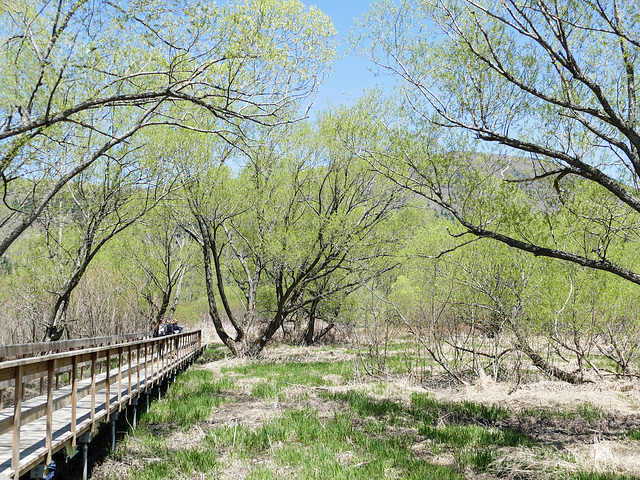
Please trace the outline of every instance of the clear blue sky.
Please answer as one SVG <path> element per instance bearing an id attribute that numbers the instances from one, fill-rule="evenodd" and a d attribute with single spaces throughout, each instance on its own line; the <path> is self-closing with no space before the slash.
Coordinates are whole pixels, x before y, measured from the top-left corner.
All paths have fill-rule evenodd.
<path id="1" fill-rule="evenodd" d="M 364 88 L 382 83 L 383 79 L 375 76 L 367 69 L 371 66 L 368 61 L 361 57 L 352 54 L 344 55 L 349 46 L 346 38 L 354 24 L 354 20 L 360 17 L 369 10 L 370 0 L 302 0 L 308 5 L 314 5 L 330 17 L 338 33 L 338 51 L 343 57 L 334 61 L 333 67 L 334 71 L 330 77 L 325 79 L 319 90 L 314 106 L 315 113 L 329 104 L 349 103 L 362 95 Z M 390 83 L 387 78 L 385 83 Z"/>

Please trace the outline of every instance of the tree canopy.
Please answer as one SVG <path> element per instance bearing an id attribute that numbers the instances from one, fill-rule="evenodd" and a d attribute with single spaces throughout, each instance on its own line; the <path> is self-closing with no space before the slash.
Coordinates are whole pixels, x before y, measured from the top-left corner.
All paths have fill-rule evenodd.
<path id="1" fill-rule="evenodd" d="M 639 11 L 629 2 L 592 2 L 581 0 L 488 2 L 471 0 L 439 0 L 423 2 L 378 2 L 363 19 L 353 41 L 360 52 L 400 81 L 402 114 L 385 112 L 381 117 L 393 138 L 387 150 L 372 149 L 368 152 L 378 169 L 447 210 L 470 235 L 492 238 L 518 249 L 607 271 L 640 285 L 638 266 L 620 251 L 637 240 L 640 205 L 638 186 L 640 169 L 636 70 L 640 48 L 638 31 Z"/>

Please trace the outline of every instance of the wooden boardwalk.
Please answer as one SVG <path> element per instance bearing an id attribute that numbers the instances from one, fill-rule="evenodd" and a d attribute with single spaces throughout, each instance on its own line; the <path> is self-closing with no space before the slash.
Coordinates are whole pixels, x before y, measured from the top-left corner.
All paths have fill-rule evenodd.
<path id="1" fill-rule="evenodd" d="M 50 464 L 54 453 L 64 448 L 74 450 L 78 444 L 88 444 L 102 423 L 114 420 L 119 412 L 131 405 L 135 407 L 139 398 L 150 393 L 151 389 L 172 378 L 193 362 L 202 351 L 201 335 L 199 331 L 178 334 L 170 337 L 130 339 L 125 337 L 124 342 L 113 341 L 105 345 L 16 359 L 0 362 L 0 390 L 8 390 L 4 397 L 12 394 L 13 404 L 0 410 L 0 478 L 16 478 L 36 467 Z M 32 398 L 27 397 L 26 390 L 32 391 Z"/>

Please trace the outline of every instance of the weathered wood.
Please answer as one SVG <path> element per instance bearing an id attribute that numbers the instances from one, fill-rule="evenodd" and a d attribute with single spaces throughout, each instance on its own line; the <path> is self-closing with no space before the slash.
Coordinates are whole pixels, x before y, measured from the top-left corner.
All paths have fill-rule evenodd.
<path id="1" fill-rule="evenodd" d="M 118 386 L 118 411 L 122 410 L 121 409 L 122 403 L 122 395 L 121 397 L 122 389 L 122 367 L 123 351 L 122 347 L 118 349 L 118 374 L 117 378 Z"/>
<path id="2" fill-rule="evenodd" d="M 90 389 L 91 399 L 90 410 L 91 428 L 91 432 L 95 432 L 95 409 L 96 387 L 96 372 L 97 352 L 92 356 L 91 369 L 91 385 Z"/>
<path id="3" fill-rule="evenodd" d="M 96 347 L 102 345 L 109 345 L 128 342 L 133 340 L 150 337 L 148 332 L 123 335 L 66 340 L 54 342 L 45 342 L 21 344 L 0 346 L 0 358 L 4 361 L 8 358 L 22 356 L 32 356 L 44 353 L 57 352 L 64 352 L 84 348 Z"/>
<path id="4" fill-rule="evenodd" d="M 20 365 L 15 368 L 15 379 L 14 402 L 14 416 L 13 429 L 12 468 L 14 472 L 14 477 L 19 479 L 20 465 L 20 445 L 22 404 L 23 392 L 23 371 L 24 367 Z"/>
<path id="5" fill-rule="evenodd" d="M 107 349 L 106 358 L 106 375 L 107 381 L 105 391 L 106 392 L 105 397 L 105 401 L 106 419 L 107 423 L 110 419 L 110 410 L 109 406 L 110 400 L 111 374 L 110 376 L 111 368 L 110 364 L 111 357 L 109 348 Z"/>
<path id="6" fill-rule="evenodd" d="M 119 411 L 144 391 L 163 381 L 163 377 L 177 369 L 181 362 L 198 352 L 201 332 L 188 332 L 172 337 L 146 338 L 115 345 L 109 345 L 48 354 L 37 357 L 29 357 L 0 362 L 0 378 L 5 382 L 13 382 L 15 398 L 13 408 L 0 410 L 0 476 L 5 475 L 11 478 L 21 471 L 27 471 L 39 463 L 48 463 L 55 452 L 67 445 L 75 446 L 79 436 L 96 430 L 98 424 L 108 420 L 112 411 Z M 25 381 L 36 381 L 47 376 L 46 394 L 23 400 Z M 69 382 L 64 381 L 57 385 L 54 378 L 69 373 Z M 104 361 L 106 373 L 97 373 Z M 173 352 L 172 347 L 176 338 L 178 342 L 177 351 Z M 90 377 L 83 379 L 85 368 Z M 116 360 L 118 371 L 114 370 Z"/>
<path id="7" fill-rule="evenodd" d="M 77 357 L 74 357 L 74 360 L 72 372 L 72 388 L 71 403 L 72 407 L 71 420 L 71 432 L 73 436 L 71 446 L 74 447 L 76 446 L 77 438 L 77 400 L 78 402 L 77 393 L 77 385 L 78 381 L 77 376 L 77 370 L 78 366 Z M 82 380 L 82 372 L 80 375 L 80 380 Z"/>
<path id="8" fill-rule="evenodd" d="M 53 379 L 55 372 L 55 360 L 50 360 L 48 368 L 47 387 L 46 421 L 46 432 L 45 443 L 47 451 L 46 463 L 47 465 L 51 463 L 52 449 L 52 426 L 53 404 Z M 56 390 L 58 387 L 58 382 L 56 379 Z"/>

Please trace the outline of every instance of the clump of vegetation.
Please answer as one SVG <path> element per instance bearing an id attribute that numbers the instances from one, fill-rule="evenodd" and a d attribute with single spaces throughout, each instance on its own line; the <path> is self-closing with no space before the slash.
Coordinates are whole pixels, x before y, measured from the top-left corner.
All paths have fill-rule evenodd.
<path id="1" fill-rule="evenodd" d="M 188 430 L 197 422 L 208 418 L 215 407 L 226 401 L 225 393 L 233 387 L 233 383 L 227 376 L 217 380 L 214 373 L 208 370 L 200 369 L 191 369 L 180 375 L 160 401 L 155 403 L 147 415 L 143 416 L 141 420 L 141 425 L 162 424 L 168 424 L 177 426 L 184 430 Z"/>
<path id="2" fill-rule="evenodd" d="M 351 375 L 353 371 L 350 362 L 262 362 L 257 360 L 225 369 L 221 376 L 215 376 L 212 371 L 195 368 L 180 377 L 160 402 L 156 402 L 140 424 L 141 428 L 119 448 L 116 458 L 126 462 L 129 455 L 136 455 L 127 478 L 146 480 L 195 476 L 199 478 L 218 478 L 230 462 L 241 467 L 245 479 L 277 479 L 293 471 L 298 479 L 329 478 L 369 479 L 375 478 L 418 479 L 464 479 L 470 472 L 491 474 L 503 478 L 597 480 L 623 480 L 629 477 L 584 471 L 572 456 L 507 425 L 525 413 L 500 406 L 489 406 L 473 402 L 440 400 L 430 393 L 414 393 L 404 402 L 383 397 L 389 391 L 379 378 L 370 390 L 356 385 L 351 389 L 332 390 L 332 383 L 323 379 L 330 375 Z M 255 404 L 264 409 L 264 399 L 278 399 L 261 422 L 249 424 L 237 418 L 211 422 L 211 413 L 216 405 L 236 400 L 240 394 L 244 400 L 241 409 L 250 408 L 246 402 L 256 398 Z M 578 418 L 595 422 L 605 413 L 592 404 L 585 403 L 572 410 L 525 410 L 526 415 L 570 421 Z M 173 444 L 172 426 L 179 426 L 185 435 L 197 437 L 196 446 Z M 302 405 L 291 392 L 308 387 Z M 238 393 L 240 382 L 246 388 L 247 381 L 251 386 L 251 397 Z M 331 401 L 331 413 L 319 408 Z M 638 435 L 635 431 L 627 434 L 632 440 Z"/>
<path id="3" fill-rule="evenodd" d="M 250 377 L 267 378 L 271 381 L 277 381 L 281 383 L 296 385 L 319 386 L 325 386 L 334 385 L 329 376 L 335 375 L 339 376 L 345 382 L 351 381 L 354 375 L 353 366 L 353 362 L 341 361 L 335 362 L 319 362 L 269 363 L 259 363 L 223 368 L 222 373 L 231 372 L 246 377 Z"/>
<path id="4" fill-rule="evenodd" d="M 224 345 L 218 344 L 208 344 L 204 352 L 199 358 L 197 362 L 199 364 L 205 364 L 227 358 L 231 357 L 231 353 L 229 351 Z"/>

